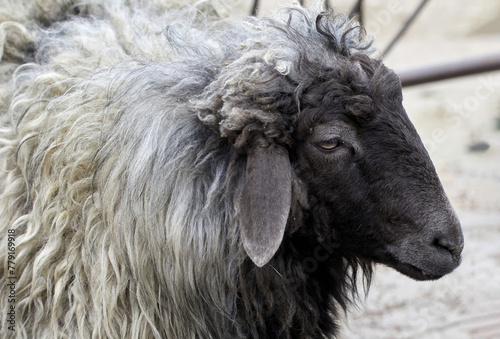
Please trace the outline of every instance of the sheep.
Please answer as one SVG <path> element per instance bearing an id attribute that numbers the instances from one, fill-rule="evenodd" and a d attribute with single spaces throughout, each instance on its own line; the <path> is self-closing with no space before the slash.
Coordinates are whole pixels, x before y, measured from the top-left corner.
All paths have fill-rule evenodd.
<path id="1" fill-rule="evenodd" d="M 379 61 L 371 58 L 372 41 L 359 26 L 342 14 L 290 6 L 271 17 L 236 20 L 205 20 L 202 13 L 192 7 L 162 12 L 117 4 L 107 6 L 94 3 L 61 7 L 61 13 L 15 12 L 19 16 L 2 22 L 0 162 L 0 279 L 1 337 L 26 338 L 330 338 L 339 332 L 339 317 L 357 297 L 359 277 L 369 286 L 375 264 L 387 265 L 416 280 L 435 280 L 453 271 L 460 264 L 463 239 L 460 224 L 446 196 L 430 158 L 403 107 L 400 79 Z"/>

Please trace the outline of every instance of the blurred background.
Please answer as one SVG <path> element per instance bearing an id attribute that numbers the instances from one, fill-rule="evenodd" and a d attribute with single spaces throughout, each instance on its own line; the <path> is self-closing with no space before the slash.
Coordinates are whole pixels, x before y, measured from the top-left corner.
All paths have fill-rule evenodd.
<path id="1" fill-rule="evenodd" d="M 461 220 L 465 236 L 465 246 L 462 265 L 453 273 L 436 282 L 416 282 L 390 269 L 381 266 L 377 268 L 374 283 L 366 299 L 360 301 L 359 306 L 346 316 L 341 338 L 472 338 L 476 339 L 500 338 L 500 72 L 495 71 L 413 86 L 404 88 L 404 104 L 434 162 L 446 191 Z M 500 1 L 480 0 L 430 0 L 401 39 L 384 58 L 385 64 L 399 73 L 496 53 L 496 58 L 500 60 Z M 401 26 L 420 4 L 422 0 L 364 0 L 363 5 L 363 21 L 368 34 L 376 36 L 375 46 L 383 51 Z M 261 0 L 257 16 L 265 15 L 289 2 Z M 357 0 L 329 0 L 335 11 L 349 13 Z M 234 10 L 250 13 L 254 0 L 239 0 Z M 313 1 L 305 1 L 306 8 Z"/>

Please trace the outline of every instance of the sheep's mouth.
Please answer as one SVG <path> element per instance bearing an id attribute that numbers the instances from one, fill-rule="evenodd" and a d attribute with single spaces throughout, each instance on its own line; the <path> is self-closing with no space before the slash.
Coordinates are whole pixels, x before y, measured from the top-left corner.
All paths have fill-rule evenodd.
<path id="1" fill-rule="evenodd" d="M 455 270 L 461 263 L 461 247 L 454 252 L 447 248 L 433 244 L 426 246 L 416 242 L 417 245 L 413 244 L 396 244 L 386 245 L 378 257 L 380 263 L 384 264 L 413 279 L 421 281 L 428 280 L 434 280 L 439 279 Z"/>
<path id="2" fill-rule="evenodd" d="M 435 280 L 439 279 L 445 275 L 443 274 L 435 274 L 411 264 L 397 260 L 392 254 L 388 254 L 388 258 L 382 262 L 384 264 L 411 278 L 415 280 L 421 281 L 430 280 Z"/>
<path id="3" fill-rule="evenodd" d="M 389 265 L 399 272 L 413 279 L 421 281 L 430 280 L 435 280 L 440 279 L 443 275 L 436 275 L 410 264 L 399 262 L 397 262 L 393 265 Z"/>

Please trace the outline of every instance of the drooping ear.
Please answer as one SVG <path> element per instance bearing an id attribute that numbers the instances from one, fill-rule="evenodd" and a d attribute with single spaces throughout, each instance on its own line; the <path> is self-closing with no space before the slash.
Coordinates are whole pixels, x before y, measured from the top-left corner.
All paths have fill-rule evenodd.
<path id="1" fill-rule="evenodd" d="M 248 255 L 257 266 L 262 267 L 271 259 L 278 249 L 282 241 L 290 210 L 291 200 L 291 166 L 287 150 L 281 146 L 271 146 L 266 148 L 258 147 L 249 150 L 247 157 L 246 178 L 241 201 L 241 233 L 244 247 Z"/>

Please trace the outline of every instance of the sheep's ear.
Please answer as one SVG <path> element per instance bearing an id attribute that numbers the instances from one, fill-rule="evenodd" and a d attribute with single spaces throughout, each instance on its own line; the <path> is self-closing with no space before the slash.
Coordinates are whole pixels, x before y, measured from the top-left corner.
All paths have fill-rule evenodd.
<path id="1" fill-rule="evenodd" d="M 248 255 L 257 266 L 262 267 L 271 259 L 278 249 L 282 241 L 291 205 L 291 166 L 287 150 L 280 146 L 272 146 L 266 148 L 256 147 L 248 152 L 245 186 L 243 190 L 241 204 L 242 226 L 241 233 L 244 247 Z"/>

